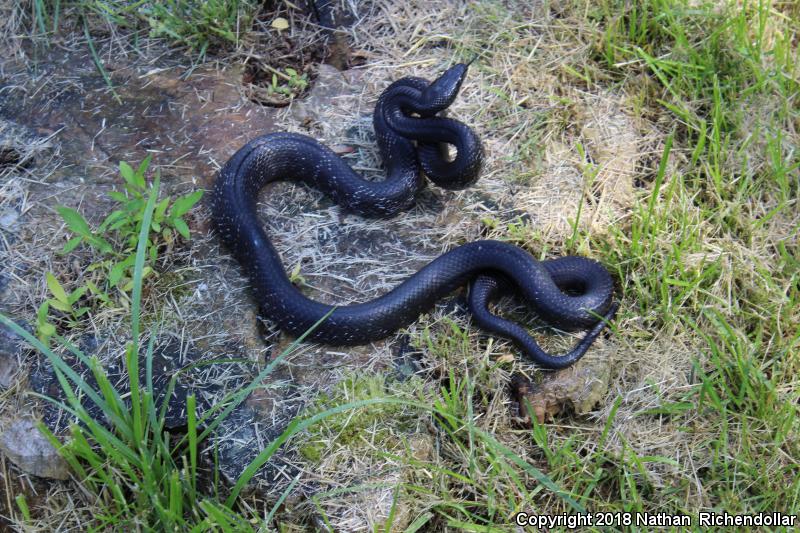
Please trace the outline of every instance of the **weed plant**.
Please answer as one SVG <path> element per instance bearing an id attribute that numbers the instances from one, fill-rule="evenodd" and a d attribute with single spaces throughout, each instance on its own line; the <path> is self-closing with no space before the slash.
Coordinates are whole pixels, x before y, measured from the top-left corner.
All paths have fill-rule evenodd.
<path id="1" fill-rule="evenodd" d="M 47 286 L 52 297 L 41 304 L 37 314 L 37 330 L 40 340 L 46 342 L 55 332 L 54 318 L 71 329 L 75 328 L 83 315 L 95 308 L 106 306 L 129 309 L 139 231 L 142 223 L 147 197 L 145 178 L 150 162 L 149 156 L 135 170 L 126 162 L 120 162 L 120 173 L 124 181 L 123 191 L 114 191 L 108 194 L 118 205 L 94 230 L 77 210 L 64 206 L 56 208 L 73 235 L 61 250 L 62 255 L 68 254 L 81 245 L 86 245 L 94 252 L 92 257 L 100 258 L 87 266 L 85 283 L 67 293 L 53 274 L 47 272 Z M 159 254 L 168 255 L 179 238 L 190 240 L 190 233 L 184 217 L 202 197 L 204 191 L 198 190 L 174 199 L 167 196 L 157 202 L 151 217 L 146 243 L 146 259 L 142 271 L 142 278 L 157 277 Z M 51 310 L 59 311 L 58 317 L 51 316 Z"/>

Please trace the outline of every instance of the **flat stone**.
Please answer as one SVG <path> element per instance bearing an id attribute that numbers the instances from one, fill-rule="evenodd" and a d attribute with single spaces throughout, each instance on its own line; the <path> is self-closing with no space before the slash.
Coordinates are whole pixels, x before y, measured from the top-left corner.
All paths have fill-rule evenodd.
<path id="1" fill-rule="evenodd" d="M 21 339 L 9 328 L 4 325 L 0 325 L 0 389 L 10 388 L 19 369 L 22 350 Z"/>
<path id="2" fill-rule="evenodd" d="M 0 449 L 12 463 L 16 465 L 20 470 L 38 477 L 62 480 L 69 479 L 69 470 L 66 462 L 37 427 L 33 420 L 25 419 L 17 419 L 9 424 L 0 437 Z"/>
<path id="3" fill-rule="evenodd" d="M 201 387 L 191 386 L 179 377 L 175 382 L 169 398 L 165 398 L 172 378 L 183 367 L 199 361 L 201 355 L 193 350 L 183 351 L 178 340 L 169 338 L 154 348 L 152 361 L 153 375 L 153 400 L 160 409 L 165 400 L 167 404 L 164 423 L 167 430 L 177 430 L 186 426 L 188 416 L 186 410 L 187 396 L 194 393 L 197 397 L 197 413 L 200 417 L 212 404 L 207 398 L 216 394 L 217 387 L 212 378 Z M 41 358 L 31 371 L 29 377 L 30 386 L 33 391 L 50 397 L 61 402 L 67 403 L 67 398 L 49 361 Z M 130 388 L 130 380 L 123 360 L 117 360 L 106 366 L 103 370 L 114 388 L 124 397 L 128 396 Z M 50 430 L 60 435 L 65 429 L 64 425 L 67 418 L 58 406 L 48 403 L 43 409 L 43 420 Z M 99 394 L 100 390 L 96 380 L 89 368 L 73 357 L 64 355 L 64 361 L 85 380 L 87 384 Z M 86 356 L 96 355 L 101 349 L 102 341 L 91 335 L 84 335 L 79 342 L 79 347 Z M 91 417 L 104 424 L 110 424 L 104 412 L 87 397 L 81 403 Z M 142 347 L 139 363 L 140 382 L 144 388 L 146 381 L 146 366 L 145 351 Z"/>
<path id="4" fill-rule="evenodd" d="M 267 398 L 260 398 L 261 405 L 251 406 L 246 403 L 235 408 L 220 426 L 217 458 L 219 470 L 226 482 L 232 485 L 236 483 L 249 464 L 273 441 L 279 437 L 287 428 L 295 412 L 275 404 L 272 409 L 278 418 L 269 419 L 267 412 L 270 408 L 264 404 L 274 403 Z M 286 486 L 299 473 L 297 466 L 292 463 L 292 458 L 284 448 L 279 448 L 269 460 L 256 473 L 246 486 L 244 491 L 279 489 Z"/>

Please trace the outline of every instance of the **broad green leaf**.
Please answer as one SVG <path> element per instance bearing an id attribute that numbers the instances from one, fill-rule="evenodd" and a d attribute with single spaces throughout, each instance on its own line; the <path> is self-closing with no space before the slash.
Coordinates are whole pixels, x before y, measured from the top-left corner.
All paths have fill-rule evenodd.
<path id="1" fill-rule="evenodd" d="M 38 329 L 40 334 L 46 337 L 50 337 L 55 334 L 55 327 L 51 324 L 47 322 L 39 323 Z"/>
<path id="2" fill-rule="evenodd" d="M 82 237 L 74 237 L 68 241 L 64 246 L 60 252 L 60 254 L 67 254 L 75 249 L 82 241 Z"/>
<path id="3" fill-rule="evenodd" d="M 68 298 L 69 305 L 73 305 L 76 302 L 85 294 L 88 289 L 88 287 L 84 285 L 77 288 L 71 292 Z"/>
<path id="4" fill-rule="evenodd" d="M 112 246 L 103 238 L 95 235 L 87 236 L 87 242 L 93 247 L 102 253 L 111 253 L 113 250 Z"/>
<path id="5" fill-rule="evenodd" d="M 108 193 L 109 197 L 110 197 L 114 200 L 121 203 L 124 203 L 128 201 L 128 196 L 123 193 L 116 191 L 112 191 Z"/>
<path id="6" fill-rule="evenodd" d="M 51 307 L 56 309 L 65 313 L 71 313 L 73 308 L 67 303 L 63 302 L 53 299 L 49 299 L 48 302 Z"/>
<path id="7" fill-rule="evenodd" d="M 180 218 L 176 218 L 173 222 L 175 228 L 185 239 L 190 240 L 190 232 L 188 227 L 184 221 Z"/>
<path id="8" fill-rule="evenodd" d="M 152 159 L 152 155 L 148 154 L 146 158 L 141 162 L 137 170 L 136 174 L 142 178 L 142 187 L 144 187 L 144 177 L 145 173 L 149 166 Z"/>
<path id="9" fill-rule="evenodd" d="M 132 225 L 132 221 L 126 215 L 124 217 L 117 221 L 107 228 L 108 232 L 118 231 L 128 225 Z"/>
<path id="10" fill-rule="evenodd" d="M 204 190 L 198 190 L 187 195 L 177 198 L 174 202 L 171 209 L 170 214 L 173 218 L 179 217 L 190 211 L 193 206 L 202 198 Z"/>
<path id="11" fill-rule="evenodd" d="M 68 305 L 68 298 L 66 293 L 63 288 L 53 274 L 47 271 L 46 276 L 47 286 L 57 301 L 66 305 Z"/>
<path id="12" fill-rule="evenodd" d="M 154 212 L 153 219 L 159 221 L 163 219 L 164 215 L 169 204 L 169 197 L 166 197 L 161 201 L 157 204 Z M 174 206 L 173 209 L 174 211 Z"/>
<path id="13" fill-rule="evenodd" d="M 74 209 L 64 206 L 58 206 L 57 210 L 69 228 L 78 235 L 88 237 L 92 235 L 92 231 L 88 224 L 79 212 Z"/>
<path id="14" fill-rule="evenodd" d="M 39 307 L 37 311 L 37 319 L 40 323 L 45 322 L 49 313 L 49 305 L 47 301 L 44 301 Z"/>
<path id="15" fill-rule="evenodd" d="M 124 161 L 120 161 L 119 166 L 120 173 L 124 180 L 130 185 L 136 185 L 136 181 L 134 172 L 132 168 L 128 163 Z"/>
<path id="16" fill-rule="evenodd" d="M 120 210 L 115 210 L 106 217 L 103 222 L 98 229 L 99 234 L 107 230 L 110 225 L 116 222 L 125 217 L 125 212 Z"/>
<path id="17" fill-rule="evenodd" d="M 139 195 L 139 197 L 132 199 L 127 200 L 124 204 L 123 209 L 127 212 L 132 215 L 140 214 L 141 210 L 144 205 L 144 201 Z"/>
<path id="18" fill-rule="evenodd" d="M 109 273 L 108 282 L 113 286 L 117 286 L 126 270 L 128 268 L 133 265 L 135 259 L 135 255 L 130 255 L 125 259 L 114 266 Z"/>

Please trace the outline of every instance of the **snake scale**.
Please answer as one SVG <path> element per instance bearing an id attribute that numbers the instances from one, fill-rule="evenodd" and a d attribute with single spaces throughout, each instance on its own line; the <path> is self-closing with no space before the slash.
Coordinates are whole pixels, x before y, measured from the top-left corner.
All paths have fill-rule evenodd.
<path id="1" fill-rule="evenodd" d="M 307 298 L 291 282 L 276 251 L 258 220 L 256 202 L 260 189 L 276 180 L 299 180 L 324 192 L 347 210 L 366 216 L 391 216 L 411 206 L 426 177 L 439 186 L 452 189 L 466 188 L 476 180 L 483 160 L 481 144 L 474 132 L 461 122 L 436 115 L 454 102 L 469 66 L 458 63 L 432 82 L 410 76 L 393 82 L 380 96 L 373 115 L 374 128 L 387 177 L 375 183 L 362 178 L 331 150 L 310 137 L 292 133 L 272 133 L 253 139 L 236 152 L 220 171 L 212 195 L 213 224 L 224 243 L 247 273 L 263 313 L 292 335 L 299 336 L 328 315 L 306 338 L 331 345 L 362 344 L 384 338 L 417 319 L 439 300 L 461 287 L 469 285 L 469 308 L 475 322 L 484 329 L 512 340 L 523 353 L 542 367 L 557 369 L 569 366 L 582 356 L 616 312 L 612 278 L 602 265 L 590 259 L 571 256 L 540 262 L 519 247 L 495 240 L 480 240 L 459 246 L 437 258 L 389 292 L 368 302 L 334 307 Z M 545 321 L 564 330 L 590 330 L 568 354 L 556 356 L 545 352 L 524 328 L 489 311 L 489 303 L 509 292 L 522 299 Z M 456 156 L 451 159 L 443 148 L 448 144 L 456 147 Z"/>

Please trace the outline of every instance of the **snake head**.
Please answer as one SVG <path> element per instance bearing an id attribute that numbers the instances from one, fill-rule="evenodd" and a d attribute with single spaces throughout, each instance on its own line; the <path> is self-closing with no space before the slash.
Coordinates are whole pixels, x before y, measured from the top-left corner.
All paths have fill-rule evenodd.
<path id="1" fill-rule="evenodd" d="M 448 107 L 454 100 L 457 95 L 466 76 L 469 64 L 459 63 L 448 69 L 428 86 L 421 94 L 423 100 L 431 107 L 440 111 Z"/>

